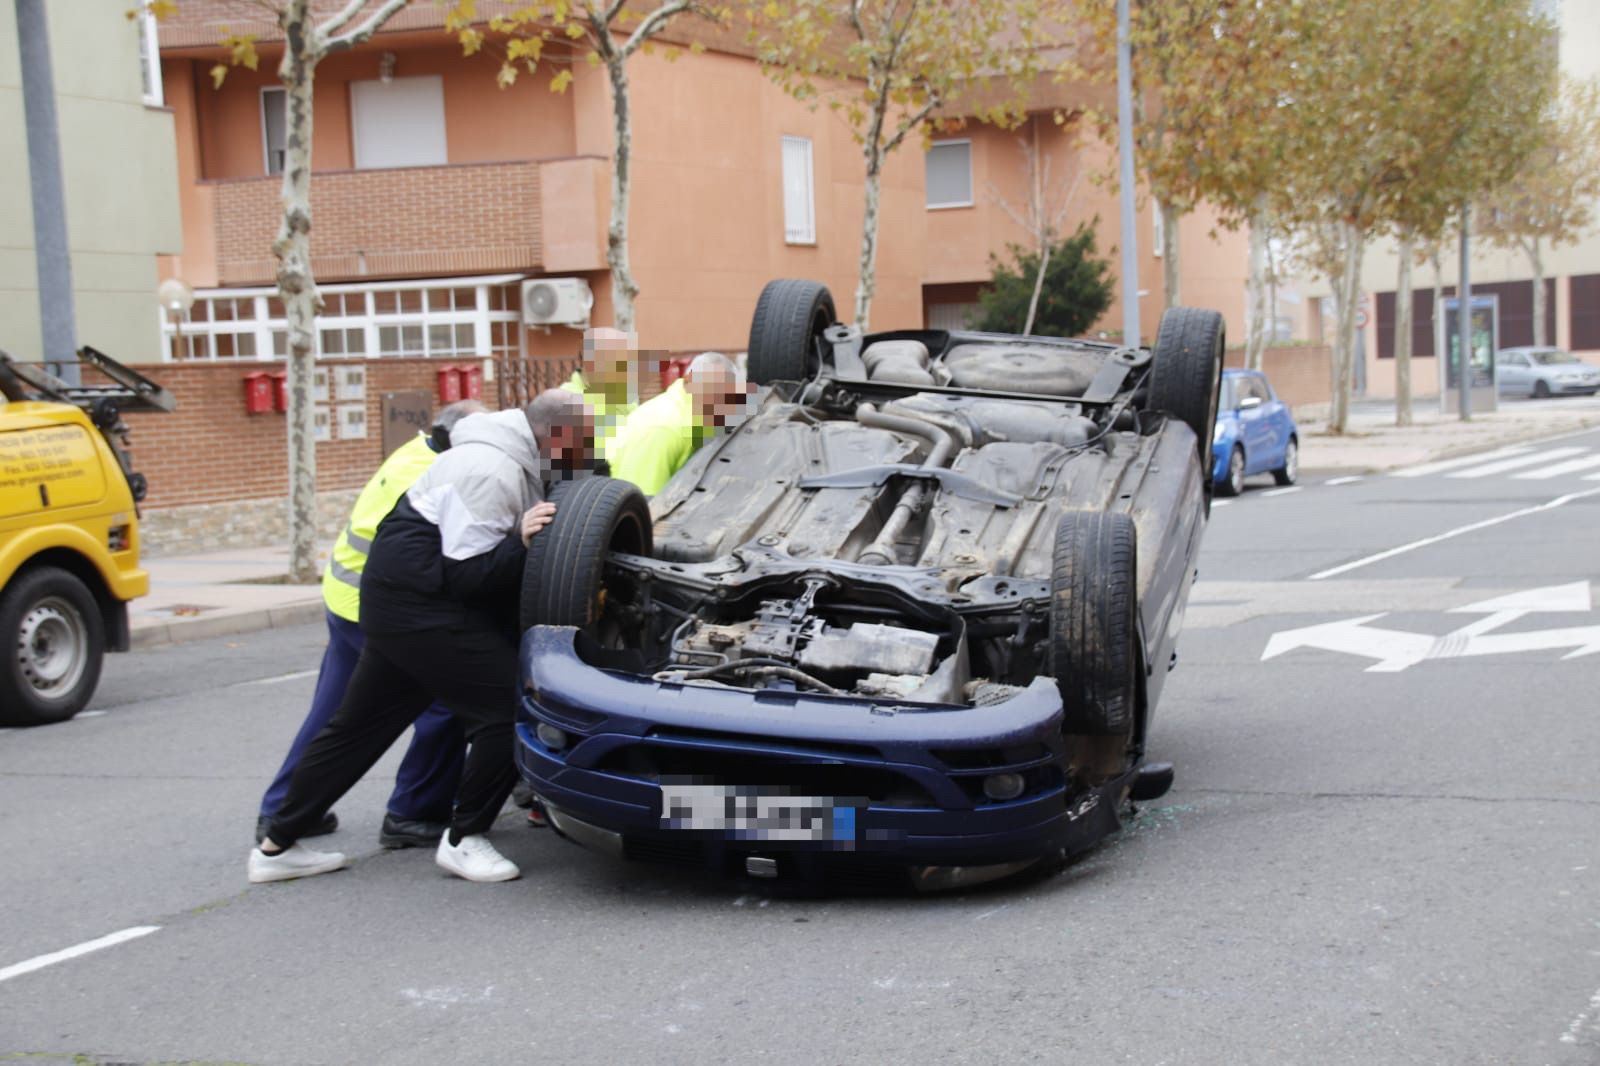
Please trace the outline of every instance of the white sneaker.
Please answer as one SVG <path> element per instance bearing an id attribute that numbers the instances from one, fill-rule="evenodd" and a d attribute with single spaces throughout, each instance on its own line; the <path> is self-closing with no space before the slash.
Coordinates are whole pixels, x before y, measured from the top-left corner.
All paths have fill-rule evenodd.
<path id="1" fill-rule="evenodd" d="M 349 864 L 344 853 L 316 851 L 297 843 L 282 851 L 270 856 L 257 847 L 251 851 L 248 861 L 248 880 L 252 883 L 263 883 L 295 879 L 329 872 L 343 868 Z"/>
<path id="2" fill-rule="evenodd" d="M 476 882 L 499 882 L 519 878 L 521 871 L 515 864 L 500 854 L 490 841 L 483 835 L 464 836 L 458 845 L 451 846 L 448 831 L 441 838 L 436 855 L 436 863 L 445 870 L 459 877 Z"/>

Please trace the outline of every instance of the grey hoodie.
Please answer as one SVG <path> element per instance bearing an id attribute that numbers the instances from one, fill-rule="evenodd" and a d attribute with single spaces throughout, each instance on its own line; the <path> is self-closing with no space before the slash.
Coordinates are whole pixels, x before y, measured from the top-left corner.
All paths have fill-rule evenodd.
<path id="1" fill-rule="evenodd" d="M 520 408 L 507 411 L 475 414 L 460 421 L 451 431 L 451 448 L 439 457 L 409 490 L 406 497 L 421 516 L 439 528 L 442 553 L 447 559 L 464 560 L 489 552 L 519 526 L 522 514 L 543 499 L 548 469 L 539 453 L 531 427 Z"/>

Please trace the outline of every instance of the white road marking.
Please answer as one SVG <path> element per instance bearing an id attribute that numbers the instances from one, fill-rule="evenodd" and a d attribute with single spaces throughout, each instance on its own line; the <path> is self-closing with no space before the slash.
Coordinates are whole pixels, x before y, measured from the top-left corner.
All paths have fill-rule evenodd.
<path id="1" fill-rule="evenodd" d="M 1575 500 L 1600 494 L 1600 488 L 1567 494 L 1541 504 L 1459 527 L 1434 536 L 1424 538 L 1310 575 L 1308 580 L 1320 580 L 1338 575 L 1471 532 L 1490 527 L 1521 517 L 1561 507 Z"/>
<path id="2" fill-rule="evenodd" d="M 1563 447 L 1533 454 L 1509 458 L 1487 464 L 1449 473 L 1445 476 L 1455 479 L 1473 479 L 1487 477 L 1523 467 L 1531 466 L 1564 458 L 1585 452 L 1589 449 L 1579 447 Z"/>
<path id="3" fill-rule="evenodd" d="M 160 926 L 135 926 L 52 953 L 35 957 L 0 970 L 0 982 L 24 975 L 55 964 L 149 935 L 159 930 Z"/>
<path id="4" fill-rule="evenodd" d="M 1323 483 L 1328 486 L 1336 486 L 1355 483 L 1364 480 L 1363 476 L 1355 475 L 1357 476 L 1345 476 L 1331 479 Z"/>
<path id="5" fill-rule="evenodd" d="M 1522 445 L 1515 445 L 1473 455 L 1431 462 L 1390 472 L 1389 476 L 1408 478 L 1425 476 L 1447 470 L 1455 469 L 1490 460 L 1523 454 L 1532 450 L 1532 446 Z"/>
<path id="6" fill-rule="evenodd" d="M 1211 506 L 1214 508 L 1223 507 L 1231 505 L 1234 501 L 1230 499 L 1214 499 Z"/>
<path id="7" fill-rule="evenodd" d="M 1600 473 L 1597 473 L 1584 476 L 1584 480 L 1591 481 L 1600 481 Z"/>
<path id="8" fill-rule="evenodd" d="M 1589 612 L 1592 605 L 1589 582 L 1581 581 L 1502 596 L 1451 609 L 1451 613 L 1478 613 L 1486 616 L 1438 637 L 1368 625 L 1386 616 L 1386 612 L 1274 633 L 1262 654 L 1263 662 L 1303 646 L 1340 652 L 1374 660 L 1367 672 L 1399 672 L 1425 661 L 1570 648 L 1563 660 L 1600 653 L 1600 625 L 1565 627 L 1507 634 L 1493 632 L 1534 612 Z"/>
<path id="9" fill-rule="evenodd" d="M 1290 486 L 1286 487 L 1270 490 L 1261 493 L 1262 497 L 1272 497 L 1304 491 L 1302 486 Z"/>
<path id="10" fill-rule="evenodd" d="M 311 669 L 242 682 L 241 685 L 271 685 L 300 679 L 317 675 L 320 671 L 316 669 Z"/>
<path id="11" fill-rule="evenodd" d="M 107 711 L 103 710 L 92 710 L 90 711 L 84 711 L 75 716 L 78 720 L 96 717 L 107 715 Z"/>
<path id="12" fill-rule="evenodd" d="M 1560 1037 L 1560 1042 L 1567 1044 L 1575 1044 L 1592 1017 L 1600 1019 L 1600 989 L 1590 999 L 1586 1009 L 1578 1014 L 1566 1031 Z M 1600 1030 L 1600 1024 L 1593 1027 Z"/>
<path id="13" fill-rule="evenodd" d="M 1512 475 L 1515 479 L 1534 480 L 1543 480 L 1581 471 L 1593 467 L 1600 466 L 1600 455 L 1591 455 L 1574 459 L 1548 467 Z M 1594 475 L 1590 480 L 1600 480 L 1600 475 Z"/>

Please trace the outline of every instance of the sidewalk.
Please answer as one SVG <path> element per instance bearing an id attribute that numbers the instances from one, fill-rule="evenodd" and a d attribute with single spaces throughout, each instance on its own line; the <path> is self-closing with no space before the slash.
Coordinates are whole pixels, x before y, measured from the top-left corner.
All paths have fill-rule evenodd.
<path id="1" fill-rule="evenodd" d="M 1415 402 L 1413 427 L 1396 428 L 1392 401 L 1357 402 L 1352 408 L 1347 435 L 1328 436 L 1325 421 L 1300 421 L 1300 467 L 1304 470 L 1336 470 L 1356 472 L 1376 472 L 1485 450 L 1524 440 L 1554 436 L 1600 425 L 1600 395 L 1536 400 L 1502 398 L 1497 412 L 1474 415 L 1471 422 L 1461 422 L 1458 416 L 1440 414 L 1436 398 Z"/>
<path id="2" fill-rule="evenodd" d="M 148 559 L 145 564 L 151 575 L 151 593 L 130 605 L 134 648 L 145 647 L 315 622 L 323 616 L 320 586 L 296 586 L 280 583 L 287 570 L 286 548 L 260 548 Z M 1308 420 L 1300 422 L 1302 469 L 1378 471 L 1492 448 L 1521 440 L 1551 436 L 1600 425 L 1600 396 L 1539 401 L 1508 400 L 1495 413 L 1476 416 L 1471 423 L 1439 414 L 1435 401 L 1418 403 L 1414 427 L 1394 428 L 1392 403 L 1359 402 L 1351 413 L 1350 433 L 1342 437 L 1328 436 L 1324 424 Z"/>
<path id="3" fill-rule="evenodd" d="M 148 559 L 144 564 L 151 576 L 150 594 L 129 604 L 133 648 L 137 648 L 242 633 L 321 620 L 323 613 L 320 585 L 299 586 L 283 583 L 289 565 L 287 548 L 260 548 Z M 326 557 L 326 550 L 319 552 L 319 570 Z"/>

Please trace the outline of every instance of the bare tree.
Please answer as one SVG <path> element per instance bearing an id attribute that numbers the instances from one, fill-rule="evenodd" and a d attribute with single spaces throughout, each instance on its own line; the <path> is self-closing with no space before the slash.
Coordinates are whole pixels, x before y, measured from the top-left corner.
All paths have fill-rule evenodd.
<path id="1" fill-rule="evenodd" d="M 1039 115 L 1033 115 L 1030 124 L 1030 136 L 1017 138 L 1024 156 L 1024 175 L 1028 190 L 1028 200 L 1020 206 L 1010 202 L 991 182 L 988 190 L 991 198 L 1018 226 L 1027 232 L 1038 255 L 1037 269 L 1023 330 L 1023 335 L 1031 335 L 1053 246 L 1078 188 L 1083 173 L 1081 165 L 1069 183 L 1057 185 L 1052 182 L 1052 156 L 1042 152 L 1039 142 Z"/>

